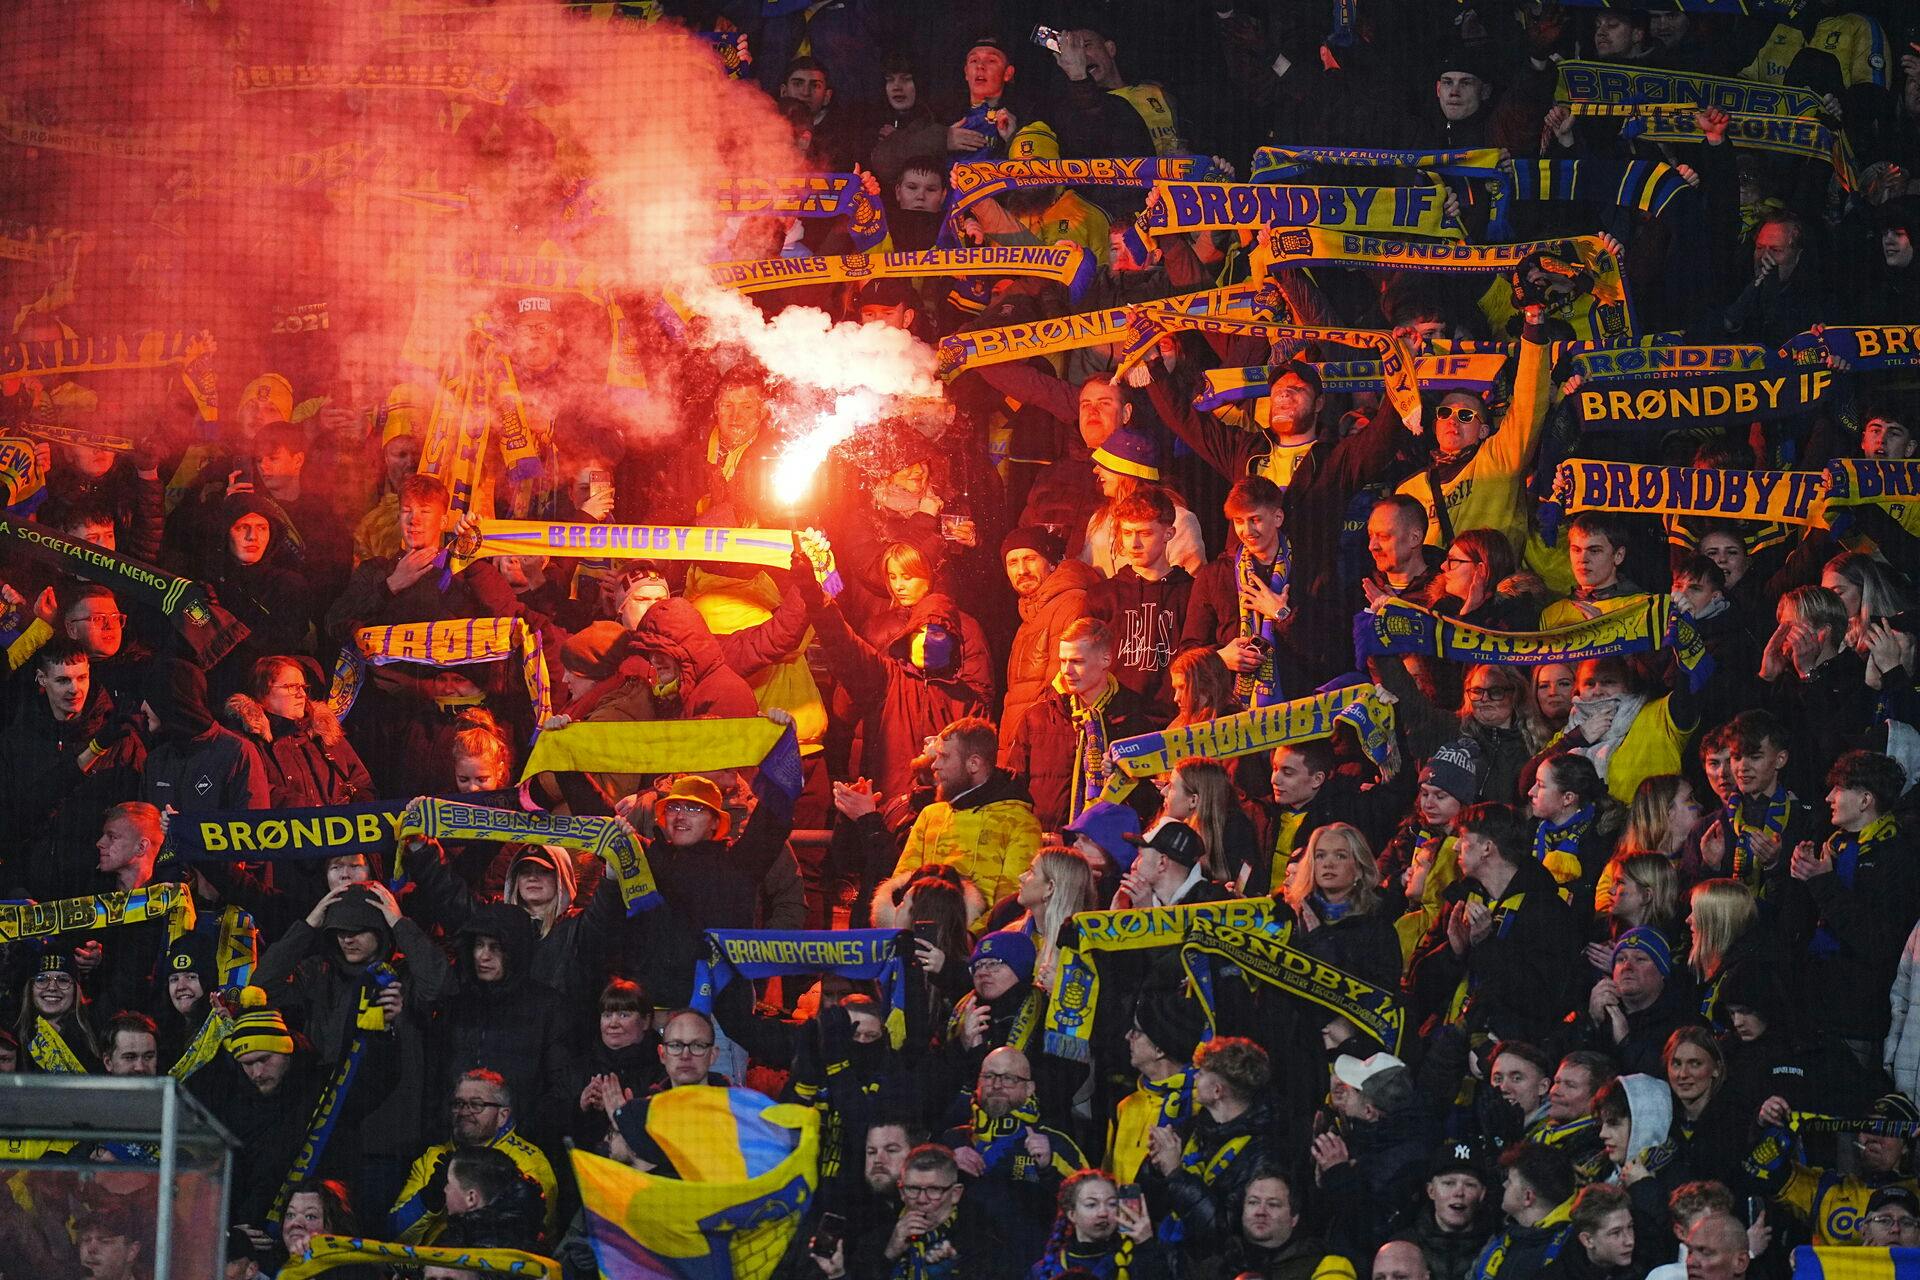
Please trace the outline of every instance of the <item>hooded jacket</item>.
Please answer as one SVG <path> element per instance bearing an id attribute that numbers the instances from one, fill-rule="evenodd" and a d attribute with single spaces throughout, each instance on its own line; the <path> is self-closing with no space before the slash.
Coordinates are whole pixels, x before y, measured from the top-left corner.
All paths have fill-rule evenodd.
<path id="1" fill-rule="evenodd" d="M 983 646 L 976 652 L 966 636 L 979 636 L 979 629 L 942 593 L 931 592 L 885 630 L 876 633 L 877 645 L 855 634 L 836 603 L 827 601 L 809 609 L 817 636 L 852 714 L 860 718 L 854 741 L 861 775 L 872 778 L 877 796 L 903 795 L 911 785 L 913 759 L 921 752 L 924 741 L 957 719 L 985 714 L 992 702 L 991 668 Z M 949 666 L 924 670 L 912 660 L 915 634 L 928 625 L 944 626 L 959 651 Z"/>
<path id="2" fill-rule="evenodd" d="M 995 769 L 986 780 L 951 800 L 936 801 L 921 812 L 908 833 L 904 849 L 892 872 L 897 876 L 930 864 L 953 865 L 992 904 L 1016 889 L 1019 876 L 1041 845 L 1041 831 L 1030 798 L 1003 770 Z"/>
<path id="3" fill-rule="evenodd" d="M 676 691 L 653 690 L 657 699 L 679 704 L 674 718 L 695 719 L 704 717 L 737 718 L 757 716 L 759 708 L 747 681 L 727 665 L 722 647 L 695 606 L 681 597 L 670 597 L 651 606 L 634 632 L 633 648 L 645 654 L 660 654 L 670 658 L 679 669 Z"/>
<path id="4" fill-rule="evenodd" d="M 270 714 L 257 700 L 237 693 L 226 700 L 222 717 L 228 727 L 250 738 L 261 752 L 267 772 L 272 808 L 335 806 L 374 800 L 376 796 L 371 777 L 326 703 L 309 698 L 306 714 L 299 722 Z"/>
<path id="5" fill-rule="evenodd" d="M 266 767 L 256 746 L 242 736 L 217 725 L 207 706 L 206 674 L 185 659 L 157 660 L 145 688 L 145 701 L 160 721 L 160 729 L 147 757 L 142 798 L 164 811 L 170 807 L 178 813 L 270 808 L 271 794 Z"/>
<path id="6" fill-rule="evenodd" d="M 356 895 L 331 907 L 320 929 L 298 920 L 262 954 L 254 981 L 270 993 L 270 1000 L 313 1045 L 318 1061 L 329 1071 L 339 1062 L 353 1033 L 361 992 L 368 982 L 365 967 L 345 964 L 330 934 L 333 927 L 371 928 L 384 937 L 381 955 L 397 969 L 406 995 L 402 1017 L 392 1033 L 392 1048 L 398 1060 L 395 1083 L 362 1125 L 363 1151 L 408 1158 L 421 1148 L 426 1079 L 425 1030 L 427 1011 L 441 997 L 448 978 L 447 961 L 418 924 L 403 915 L 390 930 L 364 896 Z"/>
<path id="7" fill-rule="evenodd" d="M 1088 614 L 1088 592 L 1102 581 L 1099 574 L 1087 563 L 1076 558 L 1065 558 L 1041 583 L 1032 595 L 1019 598 L 1018 609 L 1021 622 L 1013 637 L 1007 663 L 1006 690 L 1000 723 L 1003 749 L 1029 708 L 1045 694 L 1058 669 L 1058 643 L 1060 634 L 1073 621 Z"/>
<path id="8" fill-rule="evenodd" d="M 523 908 L 502 901 L 477 906 L 456 933 L 454 979 L 438 1011 L 431 1037 L 438 1097 L 449 1097 L 461 1073 L 478 1067 L 493 1070 L 505 1078 L 518 1113 L 533 1116 L 550 1080 L 562 1076 L 570 1056 L 561 995 L 532 976 L 536 944 L 536 924 Z M 494 938 L 503 952 L 503 976 L 492 982 L 479 980 L 474 970 L 471 945 L 481 936 Z"/>
<path id="9" fill-rule="evenodd" d="M 536 935 L 530 947 L 528 970 L 533 982 L 559 994 L 566 1015 L 563 1022 L 569 1034 L 581 1032 L 597 994 L 607 943 L 626 915 L 615 877 L 602 873 L 586 901 L 578 901 L 577 867 L 569 850 L 549 846 L 544 850 L 555 871 L 557 897 L 551 924 L 543 934 L 520 902 L 514 868 L 526 853 L 540 854 L 538 847 L 520 851 L 509 862 L 501 901 L 495 904 L 476 894 L 446 864 L 444 853 L 435 842 L 425 841 L 408 849 L 406 868 L 415 885 L 408 910 L 451 933 L 466 933 L 486 906 L 508 905 L 528 916 Z"/>
<path id="10" fill-rule="evenodd" d="M 1679 1170 L 1670 1136 L 1673 1114 L 1673 1097 L 1666 1079 L 1636 1072 L 1619 1077 L 1629 1107 L 1628 1159 L 1645 1167 L 1651 1176 L 1627 1186 L 1616 1168 L 1610 1180 L 1625 1187 L 1631 1199 L 1637 1227 L 1661 1227 L 1668 1219 L 1668 1194 L 1679 1183 Z M 1664 1239 L 1663 1233 L 1656 1231 L 1651 1238 Z"/>

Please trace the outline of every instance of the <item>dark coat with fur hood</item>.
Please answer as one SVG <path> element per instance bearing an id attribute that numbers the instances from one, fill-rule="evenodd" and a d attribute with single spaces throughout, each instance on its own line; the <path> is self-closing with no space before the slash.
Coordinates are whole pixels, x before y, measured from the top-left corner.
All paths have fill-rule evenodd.
<path id="1" fill-rule="evenodd" d="M 254 740 L 267 766 L 272 807 L 279 808 L 332 806 L 370 801 L 378 797 L 365 765 L 345 737 L 336 717 L 324 703 L 309 698 L 306 715 L 298 722 L 273 715 L 251 697 L 237 693 L 226 700 L 221 718 L 227 727 Z"/>

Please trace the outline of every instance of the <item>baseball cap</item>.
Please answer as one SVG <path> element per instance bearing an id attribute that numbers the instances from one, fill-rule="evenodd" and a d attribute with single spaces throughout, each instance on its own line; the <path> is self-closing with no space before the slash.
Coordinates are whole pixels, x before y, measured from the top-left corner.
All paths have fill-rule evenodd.
<path id="1" fill-rule="evenodd" d="M 1370 1102 L 1384 1110 L 1394 1108 L 1407 1097 L 1410 1090 L 1406 1064 L 1392 1054 L 1381 1051 L 1361 1059 L 1344 1053 L 1335 1059 L 1332 1072 L 1336 1080 L 1363 1093 Z"/>
<path id="2" fill-rule="evenodd" d="M 1196 865 L 1205 855 L 1204 845 L 1198 833 L 1181 821 L 1169 819 L 1163 822 L 1148 836 L 1128 835 L 1128 841 L 1141 847 L 1154 849 L 1179 864 L 1189 867 Z"/>

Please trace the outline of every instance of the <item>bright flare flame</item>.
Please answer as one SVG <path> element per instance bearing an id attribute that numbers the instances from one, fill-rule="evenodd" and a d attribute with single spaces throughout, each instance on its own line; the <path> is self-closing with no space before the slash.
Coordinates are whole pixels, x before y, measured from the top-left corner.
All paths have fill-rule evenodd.
<path id="1" fill-rule="evenodd" d="M 858 390 L 839 395 L 832 410 L 820 418 L 813 427 L 788 444 L 775 465 L 771 483 L 776 499 L 790 507 L 796 506 L 810 491 L 815 476 L 831 450 L 880 416 L 882 397 L 870 390 Z"/>

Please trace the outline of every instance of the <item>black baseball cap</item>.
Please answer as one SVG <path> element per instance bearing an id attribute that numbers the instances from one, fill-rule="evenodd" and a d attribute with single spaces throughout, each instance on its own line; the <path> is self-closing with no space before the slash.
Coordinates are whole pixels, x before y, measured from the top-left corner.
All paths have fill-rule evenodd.
<path id="1" fill-rule="evenodd" d="M 1171 819 L 1164 822 L 1149 836 L 1127 835 L 1126 840 L 1144 849 L 1150 847 L 1183 866 L 1193 867 L 1205 856 L 1204 844 L 1196 831 L 1183 822 Z"/>

